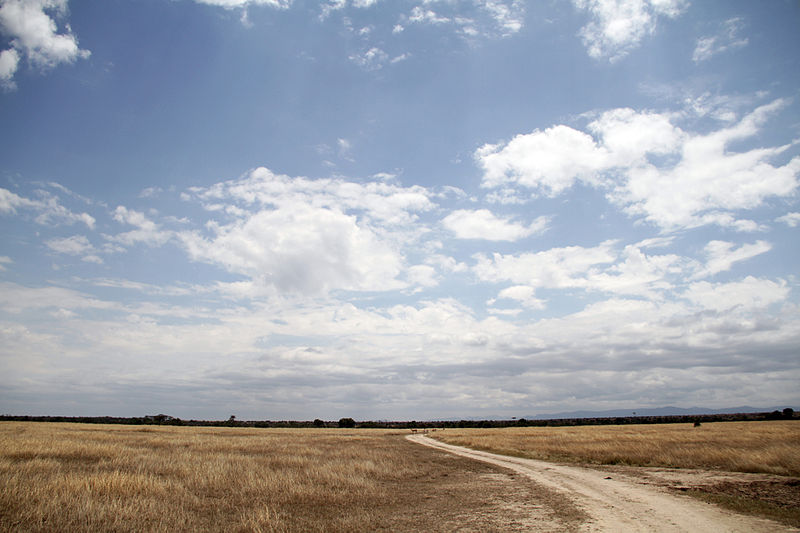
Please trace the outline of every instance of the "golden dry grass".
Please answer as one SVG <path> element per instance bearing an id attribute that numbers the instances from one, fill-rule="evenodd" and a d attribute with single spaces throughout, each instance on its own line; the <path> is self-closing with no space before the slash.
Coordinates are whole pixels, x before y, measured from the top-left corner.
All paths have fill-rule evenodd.
<path id="1" fill-rule="evenodd" d="M 383 430 L 203 428 L 0 422 L 0 531 L 80 532 L 113 531 L 253 531 L 257 532 L 350 531 L 506 531 L 530 515 L 529 503 L 543 500 L 532 493 L 537 489 L 495 468 L 457 458 L 407 441 L 404 433 Z M 565 502 L 549 502 L 556 523 L 581 519 Z"/>
<path id="2" fill-rule="evenodd" d="M 436 433 L 435 437 L 448 443 L 509 455 L 546 460 L 589 463 L 712 469 L 736 472 L 756 472 L 800 477 L 800 421 L 760 421 L 756 422 L 732 422 L 708 423 L 696 428 L 689 424 L 510 428 L 482 429 L 454 429 Z"/>
<path id="3" fill-rule="evenodd" d="M 320 529 L 320 520 L 333 529 L 347 529 L 370 520 L 370 503 L 384 494 L 379 482 L 404 475 L 411 465 L 398 461 L 374 433 L 372 438 L 352 431 L 331 430 L 327 432 L 160 427 L 92 426 L 72 424 L 38 424 L 0 423 L 0 529 L 80 531 L 115 530 L 176 530 L 223 529 L 231 531 L 281 531 L 289 528 Z"/>

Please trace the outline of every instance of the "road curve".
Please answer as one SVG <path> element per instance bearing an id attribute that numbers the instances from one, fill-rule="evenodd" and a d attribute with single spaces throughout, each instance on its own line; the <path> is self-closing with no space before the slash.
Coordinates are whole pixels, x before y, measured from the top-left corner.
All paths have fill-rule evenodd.
<path id="1" fill-rule="evenodd" d="M 526 476 L 545 488 L 563 493 L 572 500 L 591 517 L 580 530 L 591 532 L 721 532 L 734 532 L 749 533 L 787 531 L 799 531 L 769 520 L 740 515 L 700 501 L 617 476 L 589 468 L 562 465 L 541 461 L 500 455 L 443 443 L 420 434 L 406 436 L 410 441 L 465 457 L 507 468 Z"/>

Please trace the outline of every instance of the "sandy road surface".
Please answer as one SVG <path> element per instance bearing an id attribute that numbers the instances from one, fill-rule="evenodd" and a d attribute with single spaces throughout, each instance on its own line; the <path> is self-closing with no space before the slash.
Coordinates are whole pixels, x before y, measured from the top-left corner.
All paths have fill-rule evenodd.
<path id="1" fill-rule="evenodd" d="M 644 485 L 631 478 L 624 478 L 614 474 L 577 466 L 568 466 L 528 459 L 505 456 L 442 443 L 423 435 L 416 434 L 406 437 L 411 441 L 455 454 L 507 468 L 527 477 L 545 488 L 565 494 L 591 517 L 580 530 L 594 532 L 737 532 L 748 533 L 786 531 L 798 531 L 772 521 L 740 515 L 688 497 L 670 493 L 656 487 Z"/>

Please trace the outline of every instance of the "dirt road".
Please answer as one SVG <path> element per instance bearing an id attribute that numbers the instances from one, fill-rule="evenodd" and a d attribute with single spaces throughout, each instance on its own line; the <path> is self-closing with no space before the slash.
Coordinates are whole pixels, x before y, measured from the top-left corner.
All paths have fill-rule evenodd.
<path id="1" fill-rule="evenodd" d="M 670 493 L 660 488 L 642 483 L 634 478 L 576 466 L 568 466 L 534 460 L 498 455 L 443 443 L 419 434 L 406 437 L 411 441 L 455 454 L 507 468 L 527 477 L 543 487 L 566 495 L 591 518 L 579 530 L 593 532 L 739 532 L 746 533 L 788 531 L 798 531 L 768 520 L 740 515 L 688 497 Z"/>

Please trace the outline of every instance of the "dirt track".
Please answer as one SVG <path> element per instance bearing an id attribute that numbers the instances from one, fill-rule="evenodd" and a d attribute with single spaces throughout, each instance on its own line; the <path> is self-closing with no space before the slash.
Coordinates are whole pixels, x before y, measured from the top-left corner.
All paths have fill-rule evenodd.
<path id="1" fill-rule="evenodd" d="M 693 532 L 702 531 L 751 533 L 756 532 L 797 531 L 772 521 L 740 515 L 688 497 L 669 493 L 655 486 L 642 484 L 635 479 L 588 468 L 562 465 L 535 460 L 504 456 L 443 443 L 422 435 L 417 434 L 406 437 L 411 441 L 462 456 L 510 469 L 529 478 L 546 489 L 562 493 L 574 501 L 591 518 L 582 526 L 581 531 L 626 532 Z"/>

